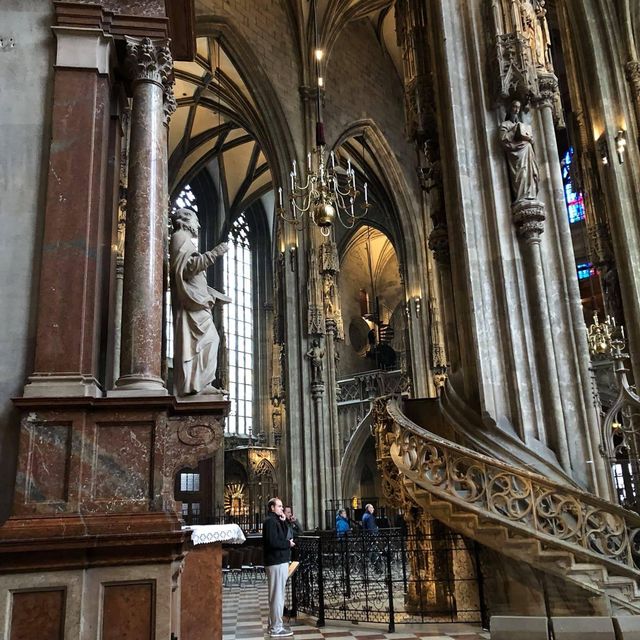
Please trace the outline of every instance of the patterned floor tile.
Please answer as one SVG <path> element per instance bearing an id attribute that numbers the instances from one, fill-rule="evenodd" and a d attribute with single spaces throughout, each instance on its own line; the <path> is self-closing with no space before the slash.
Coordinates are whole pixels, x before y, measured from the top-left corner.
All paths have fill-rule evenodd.
<path id="1" fill-rule="evenodd" d="M 398 625 L 394 634 L 387 633 L 386 625 L 368 625 L 364 623 L 356 625 L 329 622 L 325 627 L 317 628 L 314 619 L 301 616 L 297 619 L 285 620 L 285 624 L 290 625 L 294 634 L 294 639 L 305 640 L 447 640 L 489 640 L 489 634 L 472 625 L 446 625 L 446 629 L 439 625 L 412 625 L 408 628 Z M 225 587 L 223 591 L 223 640 L 267 640 L 266 627 L 268 616 L 268 598 L 265 582 L 257 584 Z"/>

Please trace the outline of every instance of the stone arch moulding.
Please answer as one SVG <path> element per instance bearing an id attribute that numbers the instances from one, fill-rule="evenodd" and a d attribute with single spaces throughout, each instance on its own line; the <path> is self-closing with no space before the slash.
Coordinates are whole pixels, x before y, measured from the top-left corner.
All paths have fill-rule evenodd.
<path id="1" fill-rule="evenodd" d="M 379 161 L 378 165 L 385 190 L 393 209 L 389 214 L 395 229 L 388 229 L 378 224 L 373 224 L 386 234 L 393 242 L 407 277 L 406 287 L 414 287 L 420 280 L 418 275 L 419 265 L 424 264 L 426 256 L 422 247 L 426 247 L 423 229 L 419 221 L 419 214 L 414 204 L 415 200 L 401 168 L 398 163 L 394 153 L 375 121 L 371 119 L 363 119 L 351 123 L 337 138 L 333 149 L 337 149 L 350 138 L 365 133 L 369 144 Z M 365 218 L 362 223 L 370 224 Z"/>
<path id="2" fill-rule="evenodd" d="M 217 39 L 245 83 L 256 103 L 257 108 L 262 117 L 263 125 L 259 142 L 263 144 L 263 149 L 269 163 L 274 186 L 285 184 L 289 171 L 290 158 L 296 157 L 294 140 L 286 119 L 284 111 L 275 91 L 258 58 L 253 51 L 249 42 L 233 25 L 227 18 L 216 15 L 198 16 L 196 28 L 197 37 L 212 37 Z M 272 237 L 275 243 L 277 219 L 274 215 Z"/>
<path id="3" fill-rule="evenodd" d="M 355 494 L 354 490 L 359 483 L 356 476 L 357 464 L 360 455 L 367 441 L 371 437 L 372 415 L 371 407 L 368 412 L 353 433 L 345 449 L 341 463 L 341 495 L 346 498 Z"/>

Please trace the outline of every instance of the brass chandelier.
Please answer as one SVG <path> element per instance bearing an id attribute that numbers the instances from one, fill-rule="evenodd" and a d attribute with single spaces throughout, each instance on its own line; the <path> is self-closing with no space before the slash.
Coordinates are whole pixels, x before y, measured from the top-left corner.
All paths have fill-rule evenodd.
<path id="1" fill-rule="evenodd" d="M 355 173 L 348 158 L 346 170 L 339 163 L 336 167 L 336 155 L 333 150 L 327 155 L 322 114 L 321 94 L 324 84 L 320 71 L 320 64 L 323 57 L 323 51 L 317 47 L 317 25 L 314 1 L 313 13 L 315 40 L 314 58 L 317 84 L 316 99 L 315 147 L 307 155 L 306 168 L 303 176 L 299 176 L 296 161 L 292 161 L 292 169 L 289 175 L 289 215 L 285 210 L 283 203 L 283 187 L 278 187 L 278 204 L 277 213 L 285 222 L 300 226 L 306 213 L 324 236 L 329 236 L 333 225 L 338 221 L 347 229 L 353 228 L 357 220 L 363 218 L 369 207 L 367 182 L 363 184 L 364 202 L 357 211 L 355 202 L 360 193 L 357 188 Z"/>

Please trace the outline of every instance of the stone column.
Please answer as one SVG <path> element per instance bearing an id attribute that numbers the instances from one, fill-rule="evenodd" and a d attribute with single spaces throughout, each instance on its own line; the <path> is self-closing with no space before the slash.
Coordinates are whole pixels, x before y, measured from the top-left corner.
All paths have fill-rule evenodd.
<path id="1" fill-rule="evenodd" d="M 161 375 L 162 312 L 163 304 L 163 262 L 166 206 L 166 135 L 163 123 L 165 86 L 172 67 L 171 55 L 166 41 L 126 37 L 127 53 L 126 66 L 132 80 L 133 99 L 131 117 L 131 134 L 129 154 L 127 227 L 126 231 L 120 378 L 116 382 L 117 389 L 138 394 L 167 394 Z"/>
<path id="2" fill-rule="evenodd" d="M 569 277 L 566 284 L 572 303 L 570 309 L 573 331 L 576 337 L 576 353 L 575 364 L 579 376 L 583 383 L 583 399 L 582 406 L 575 406 L 573 413 L 584 416 L 583 426 L 585 430 L 589 459 L 593 461 L 593 490 L 601 497 L 612 499 L 609 475 L 603 457 L 598 453 L 601 446 L 601 436 L 599 430 L 599 419 L 591 395 L 591 385 L 590 357 L 586 338 L 583 311 L 580 302 L 580 293 L 577 279 Z M 546 150 L 554 158 L 558 158 L 554 121 L 554 107 L 558 93 L 558 80 L 553 74 L 545 74 L 538 77 L 540 94 L 538 101 Z M 566 220 L 566 206 L 564 198 L 564 188 L 558 162 L 555 166 L 550 168 L 550 179 L 555 201 L 549 205 L 561 214 L 556 217 L 562 257 L 568 273 L 572 273 L 575 263 L 569 226 Z M 564 420 L 564 433 L 572 420 Z M 558 374 L 562 380 L 561 368 L 559 365 Z M 568 443 L 570 435 L 565 436 Z M 561 360 L 562 352 L 557 357 Z"/>
<path id="3" fill-rule="evenodd" d="M 552 443 L 562 465 L 567 470 L 572 468 L 560 395 L 557 383 L 557 371 L 548 305 L 545 287 L 540 246 L 541 236 L 544 228 L 545 212 L 543 203 L 536 200 L 521 200 L 512 205 L 513 218 L 517 234 L 521 241 L 528 298 L 531 315 L 535 355 L 546 425 L 553 425 L 553 429 L 548 429 L 549 433 L 536 433 L 539 439 Z"/>

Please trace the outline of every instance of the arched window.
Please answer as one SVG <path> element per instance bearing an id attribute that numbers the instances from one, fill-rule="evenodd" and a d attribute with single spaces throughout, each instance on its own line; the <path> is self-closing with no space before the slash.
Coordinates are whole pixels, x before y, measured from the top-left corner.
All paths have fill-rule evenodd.
<path id="1" fill-rule="evenodd" d="M 249 236 L 250 230 L 243 213 L 234 222 L 228 236 L 229 250 L 224 259 L 224 273 L 225 291 L 231 298 L 231 303 L 224 305 L 224 324 L 226 336 L 228 357 L 228 388 L 232 405 L 231 412 L 227 420 L 227 431 L 232 434 L 249 435 L 252 431 L 253 409 L 253 360 L 254 356 L 253 333 L 253 308 L 252 257 Z"/>
<path id="2" fill-rule="evenodd" d="M 582 193 L 574 190 L 571 178 L 571 165 L 573 161 L 573 148 L 570 148 L 565 154 L 561 162 L 561 166 L 564 189 L 564 194 L 569 218 L 569 222 L 573 224 L 585 219 L 585 210 L 583 197 Z"/>

